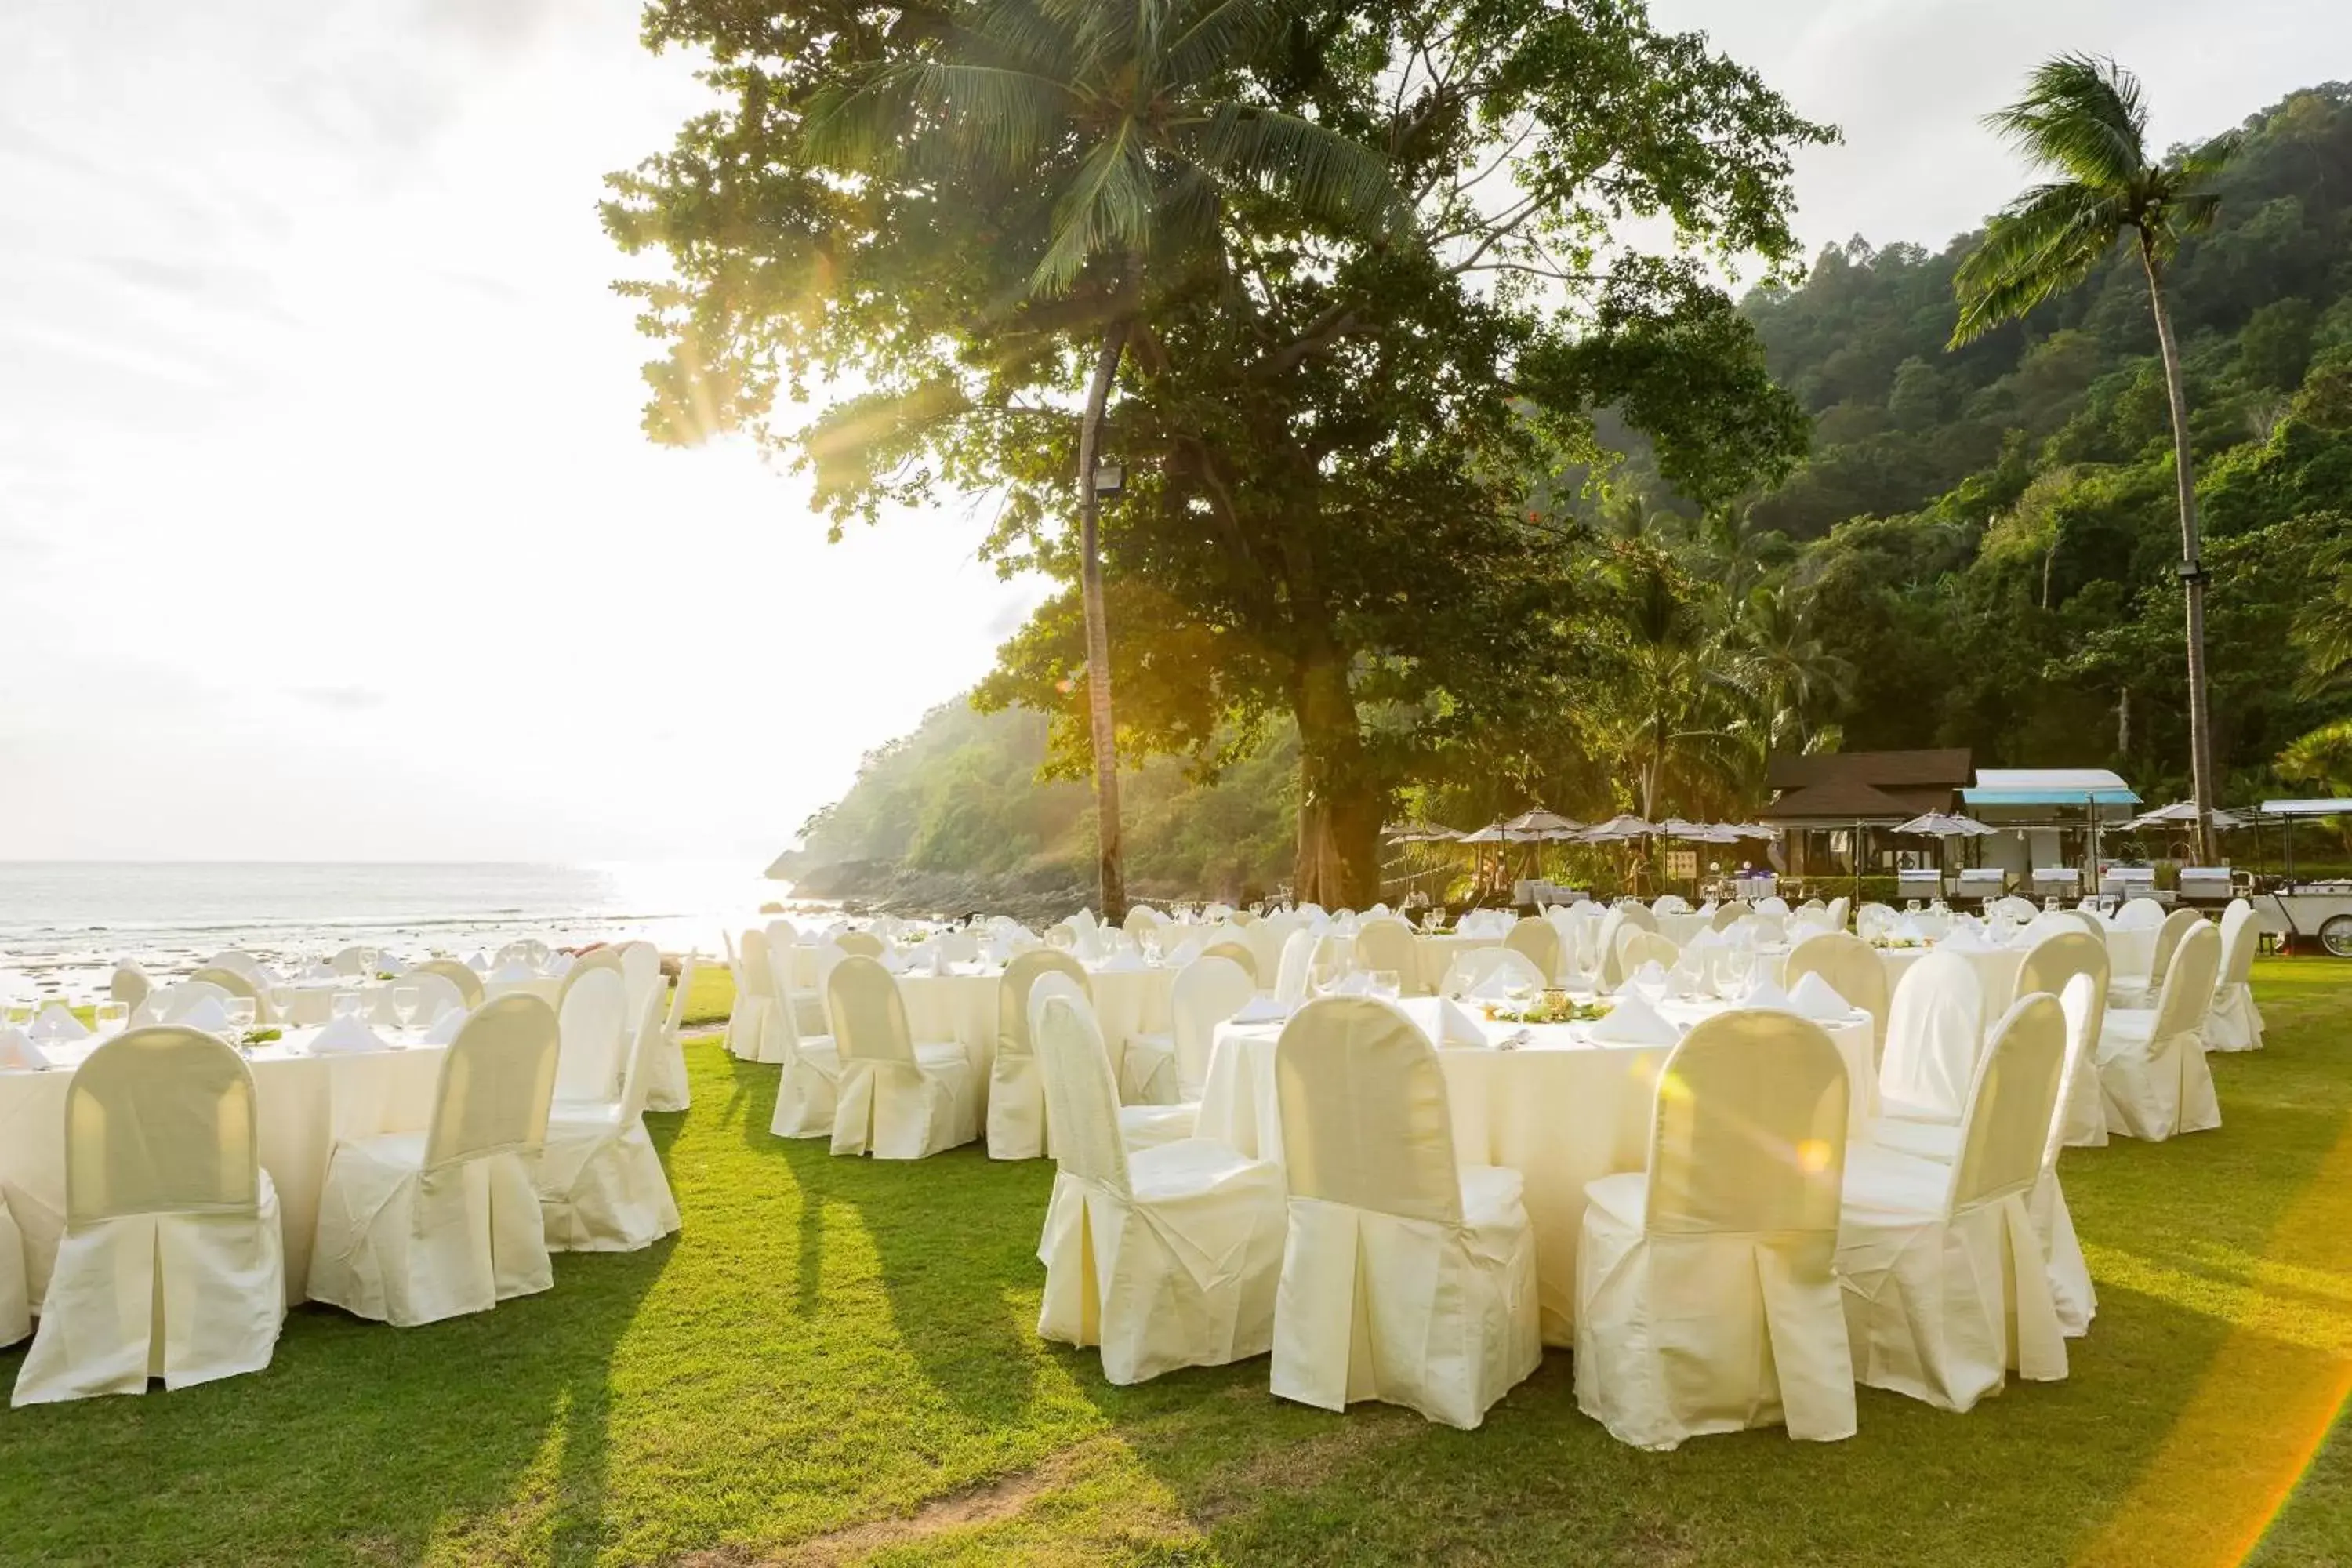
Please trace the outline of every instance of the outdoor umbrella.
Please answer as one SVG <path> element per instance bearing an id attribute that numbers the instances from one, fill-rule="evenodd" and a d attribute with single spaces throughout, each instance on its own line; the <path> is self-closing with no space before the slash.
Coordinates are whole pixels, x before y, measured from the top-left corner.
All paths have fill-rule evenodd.
<path id="1" fill-rule="evenodd" d="M 1383 830 L 1391 843 L 1423 843 L 1459 840 L 1463 836 L 1454 829 L 1425 820 L 1391 826 Z"/>
<path id="2" fill-rule="evenodd" d="M 1524 842 L 1558 841 L 1575 838 L 1581 829 L 1582 825 L 1537 806 L 1498 826 L 1512 841 Z"/>
<path id="3" fill-rule="evenodd" d="M 1929 812 L 1890 829 L 1895 833 L 1942 837 L 1983 836 L 1994 834 L 1999 830 L 1975 819 L 1963 816 Z"/>
<path id="4" fill-rule="evenodd" d="M 1621 814 L 1601 824 L 1586 829 L 1579 837 L 1581 841 L 1591 843 L 1612 842 L 1655 835 L 1659 830 L 1656 826 L 1631 814 Z"/>
<path id="5" fill-rule="evenodd" d="M 1729 834 L 1736 839 L 1752 839 L 1776 841 L 1781 837 L 1779 830 L 1759 823 L 1740 824 L 1715 824 L 1716 830 Z"/>
<path id="6" fill-rule="evenodd" d="M 2197 808 L 2194 801 L 2181 801 L 2143 814 L 2124 825 L 2126 830 L 2193 825 L 2197 819 Z M 2212 825 L 2216 830 L 2227 831 L 2246 826 L 2242 817 L 2217 808 L 2211 815 Z"/>

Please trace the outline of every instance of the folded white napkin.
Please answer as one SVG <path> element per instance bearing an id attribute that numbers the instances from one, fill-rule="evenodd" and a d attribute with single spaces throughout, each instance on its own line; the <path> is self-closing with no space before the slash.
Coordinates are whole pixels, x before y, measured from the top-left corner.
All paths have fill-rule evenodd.
<path id="1" fill-rule="evenodd" d="M 0 1026 L 0 1068 L 26 1070 L 43 1070 L 51 1065 L 43 1052 L 20 1028 Z"/>
<path id="2" fill-rule="evenodd" d="M 331 966 L 323 963 L 314 963 L 301 971 L 299 980 L 308 983 L 323 983 L 335 981 L 337 976 Z"/>
<path id="3" fill-rule="evenodd" d="M 1169 966 L 1181 967 L 1194 962 L 1202 954 L 1202 944 L 1198 938 L 1188 938 L 1172 952 L 1166 955 L 1164 961 Z"/>
<path id="4" fill-rule="evenodd" d="M 1724 935 L 1710 927 L 1699 930 L 1684 947 L 1685 952 L 1722 949 L 1729 944 Z"/>
<path id="5" fill-rule="evenodd" d="M 317 1056 L 389 1050 L 394 1047 L 378 1035 L 362 1018 L 353 1015 L 331 1020 L 306 1046 L 307 1054 Z"/>
<path id="6" fill-rule="evenodd" d="M 1370 992 L 1370 979 L 1369 975 L 1360 972 L 1351 972 L 1341 976 L 1329 989 L 1328 994 L 1349 996 L 1364 995 Z"/>
<path id="7" fill-rule="evenodd" d="M 1635 994 L 1640 985 L 1660 986 L 1667 983 L 1667 972 L 1656 960 L 1651 960 L 1644 963 L 1624 978 L 1616 994 L 1624 995 Z"/>
<path id="8" fill-rule="evenodd" d="M 1639 994 L 1630 993 L 1621 995 L 1609 1014 L 1591 1026 L 1590 1039 L 1609 1044 L 1649 1045 L 1673 1044 L 1679 1038 L 1678 1031 Z"/>
<path id="9" fill-rule="evenodd" d="M 1073 926 L 1080 931 L 1091 931 L 1097 927 L 1097 920 L 1090 908 L 1083 907 L 1071 919 Z"/>
<path id="10" fill-rule="evenodd" d="M 1927 934 L 1918 920 L 1907 914 L 1895 923 L 1888 934 L 1896 940 L 1916 941 L 1924 941 Z"/>
<path id="11" fill-rule="evenodd" d="M 541 976 L 526 963 L 520 959 L 512 959 L 501 964 L 486 977 L 493 981 L 508 983 L 528 981 Z"/>
<path id="12" fill-rule="evenodd" d="M 878 962 L 892 974 L 904 973 L 908 967 L 907 960 L 894 944 L 885 944 Z"/>
<path id="13" fill-rule="evenodd" d="M 1790 1000 L 1800 1016 L 1821 1022 L 1843 1021 L 1852 1015 L 1853 1007 L 1819 973 L 1807 972 L 1790 993 Z"/>
<path id="14" fill-rule="evenodd" d="M 446 1010 L 424 1035 L 425 1043 L 437 1045 L 447 1045 L 453 1042 L 468 1016 L 463 1006 L 452 1006 Z"/>
<path id="15" fill-rule="evenodd" d="M 478 950 L 465 960 L 466 966 L 478 973 L 487 973 L 491 966 L 489 959 L 485 952 Z M 314 969 L 325 968 L 325 965 L 316 965 Z"/>
<path id="16" fill-rule="evenodd" d="M 1517 983 L 1510 972 L 1498 967 L 1473 985 L 1466 994 L 1470 998 L 1483 1002 L 1506 1000 L 1513 985 Z"/>
<path id="17" fill-rule="evenodd" d="M 1284 1021 L 1289 1017 L 1292 1007 L 1269 995 L 1258 995 L 1254 997 L 1234 1015 L 1232 1021 L 1238 1024 L 1254 1024 Z"/>
<path id="18" fill-rule="evenodd" d="M 1759 979 L 1740 1000 L 1739 1006 L 1754 1009 L 1794 1010 L 1791 998 L 1778 982 L 1766 977 Z"/>
<path id="19" fill-rule="evenodd" d="M 1092 965 L 1098 973 L 1130 973 L 1139 972 L 1148 967 L 1140 956 L 1133 952 L 1121 950 Z"/>
<path id="20" fill-rule="evenodd" d="M 1939 951 L 1964 953 L 1990 952 L 1994 947 L 1975 927 L 1962 926 L 1956 928 L 1937 945 Z"/>
<path id="21" fill-rule="evenodd" d="M 30 1038 L 36 1042 L 75 1041 L 88 1037 L 90 1031 L 77 1019 L 63 1003 L 51 1002 L 41 1008 L 29 1031 Z"/>
<path id="22" fill-rule="evenodd" d="M 389 952 L 378 953 L 376 963 L 378 971 L 397 976 L 409 973 L 411 966 L 404 959 Z"/>
<path id="23" fill-rule="evenodd" d="M 215 997 L 205 996 L 172 1022 L 178 1026 L 215 1034 L 225 1034 L 230 1026 L 226 1006 Z"/>

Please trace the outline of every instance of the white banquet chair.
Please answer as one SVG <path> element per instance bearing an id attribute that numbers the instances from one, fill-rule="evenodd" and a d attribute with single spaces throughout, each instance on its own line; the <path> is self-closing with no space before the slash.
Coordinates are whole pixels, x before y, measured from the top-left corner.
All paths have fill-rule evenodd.
<path id="1" fill-rule="evenodd" d="M 420 1026 L 431 1025 L 447 1011 L 467 1011 L 463 996 L 456 984 L 443 974 L 420 969 L 400 979 L 399 987 L 414 986 L 419 994 L 412 1016 L 414 1023 Z M 397 1026 L 401 1022 L 393 985 L 384 985 L 368 994 L 368 1016 L 371 1023 L 380 1026 Z"/>
<path id="2" fill-rule="evenodd" d="M 1310 927 L 1301 927 L 1291 931 L 1282 943 L 1276 973 L 1274 994 L 1277 1001 L 1294 1005 L 1304 1000 L 1308 991 L 1316 961 L 1324 939 L 1320 932 Z"/>
<path id="3" fill-rule="evenodd" d="M 768 1015 L 768 1042 L 779 1055 L 782 1067 L 771 1127 L 772 1135 L 789 1138 L 830 1137 L 835 1125 L 841 1068 L 840 1052 L 833 1035 L 806 1036 L 800 1031 L 798 1008 L 777 1006 Z M 773 949 L 759 932 L 745 932 L 746 948 L 757 944 Z M 771 971 L 781 971 L 782 963 L 771 960 Z"/>
<path id="4" fill-rule="evenodd" d="M 1623 1443 L 1666 1450 L 1690 1436 L 1782 1424 L 1796 1439 L 1839 1440 L 1855 1432 L 1853 1371 L 1833 1258 L 1837 1246 L 1849 1085 L 1843 1058 L 1818 1024 L 1775 1009 L 1728 1011 L 1699 1023 L 1674 1049 L 1661 1071 L 1646 1169 L 1590 1182 L 1577 1263 L 1574 1374 L 1578 1405 Z"/>
<path id="5" fill-rule="evenodd" d="M 1747 901 L 1735 899 L 1725 902 L 1717 909 L 1711 918 L 1712 928 L 1718 932 L 1726 931 L 1742 919 L 1754 914 L 1754 907 Z"/>
<path id="6" fill-rule="evenodd" d="M 1616 951 L 1617 966 L 1622 974 L 1621 986 L 1649 963 L 1656 963 L 1663 969 L 1671 970 L 1681 961 L 1682 949 L 1669 938 L 1656 931 L 1629 927 L 1620 931 Z"/>
<path id="7" fill-rule="evenodd" d="M 1890 1022 L 1890 1002 L 1885 966 L 1867 940 L 1837 929 L 1800 941 L 1788 954 L 1783 966 L 1783 988 L 1793 988 L 1806 973 L 1816 973 L 1850 1005 L 1868 1013 L 1873 1020 L 1875 1047 L 1884 1052 Z"/>
<path id="8" fill-rule="evenodd" d="M 841 1066 L 831 1144 L 835 1155 L 917 1160 L 972 1141 L 979 1135 L 978 1078 L 964 1047 L 956 1042 L 914 1045 L 898 981 L 877 959 L 851 953 L 835 965 L 829 978 L 828 1008 Z"/>
<path id="9" fill-rule="evenodd" d="M 1439 986 L 1442 994 L 1455 996 L 1515 985 L 1539 992 L 1550 983 L 1524 953 L 1504 947 L 1472 949 L 1454 955 Z"/>
<path id="10" fill-rule="evenodd" d="M 1504 1167 L 1457 1165 L 1444 1079 L 1431 1042 L 1398 1007 L 1374 998 L 1332 997 L 1311 1002 L 1290 1018 L 1276 1045 L 1276 1083 L 1288 1182 L 1288 1230 L 1276 1306 L 1271 1388 L 1276 1395 L 1332 1411 L 1366 1398 L 1402 1405 L 1447 1426 L 1475 1429 L 1496 1401 L 1533 1373 L 1541 1359 L 1533 1241 L 1519 1172 Z"/>
<path id="11" fill-rule="evenodd" d="M 145 1389 L 153 1376 L 171 1389 L 263 1369 L 269 1363 L 285 1313 L 284 1255 L 277 1193 L 257 1158 L 256 1100 L 250 1069 L 234 1047 L 197 1029 L 168 1026 L 131 1029 L 100 1045 L 77 1068 L 65 1098 L 66 1223 L 41 1307 L 40 1322 L 11 1396 L 16 1406 Z"/>
<path id="12" fill-rule="evenodd" d="M 1121 1104 L 1117 1107 L 1117 1121 L 1123 1143 L 1129 1153 L 1193 1137 L 1200 1106 L 1195 1102 L 1171 1104 Z M 1030 1039 L 1034 1042 L 1037 1019 L 1047 999 L 1059 996 L 1067 999 L 1082 1012 L 1097 1039 L 1103 1037 L 1090 998 L 1066 973 L 1055 970 L 1038 974 L 1029 992 Z M 1106 1061 L 1112 1059 L 1113 1054 L 1106 1042 Z"/>
<path id="13" fill-rule="evenodd" d="M 2060 1113 L 2061 1140 L 2067 1146 L 2105 1146 L 2109 1141 L 2095 1057 L 2106 1011 L 2110 972 L 2105 945 L 2096 938 L 2078 932 L 2055 935 L 2032 947 L 2021 959 L 2015 989 L 2018 995 L 2042 993 L 2058 996 L 2066 1014 L 2068 1031 L 2067 1080 Z"/>
<path id="14" fill-rule="evenodd" d="M 1047 1103 L 1029 1036 L 1030 992 L 1040 977 L 1052 973 L 1066 977 L 1081 994 L 1092 998 L 1090 983 L 1085 967 L 1067 952 L 1046 948 L 1018 954 L 1007 964 L 999 983 L 996 1045 L 991 1065 L 986 1110 L 986 1135 L 989 1158 L 999 1160 L 1035 1159 L 1051 1152 Z"/>
<path id="15" fill-rule="evenodd" d="M 1913 1149 L 1923 1136 L 1931 1149 L 1961 1123 L 1984 1047 L 1981 982 L 1969 961 L 1956 954 L 1933 951 L 1911 966 L 1895 986 L 1889 1005 L 1889 1026 L 1878 1081 L 1879 1114 L 1870 1124 L 1869 1141 L 1899 1149 Z"/>
<path id="16" fill-rule="evenodd" d="M 2212 1002 L 2221 941 L 2211 924 L 2200 920 L 2173 950 L 2155 1009 L 2108 1007 L 2096 1056 L 2108 1131 L 2149 1141 L 2220 1127 L 2221 1116 L 2201 1032 Z"/>
<path id="17" fill-rule="evenodd" d="M 761 931 L 746 928 L 733 946 L 736 989 L 725 1033 L 725 1046 L 738 1059 L 752 1061 L 781 1059 L 766 1054 L 766 1037 L 770 1017 L 779 1005 L 782 995 L 775 977 L 769 942 Z"/>
<path id="18" fill-rule="evenodd" d="M 1415 995 L 1427 994 L 1420 971 L 1419 951 L 1411 927 L 1403 921 L 1391 915 L 1369 919 L 1360 925 L 1354 939 L 1355 967 L 1366 973 L 1391 972 L 1397 974 L 1401 994 Z M 1180 1054 L 1179 1082 L 1198 1082 L 1188 1079 Z"/>
<path id="19" fill-rule="evenodd" d="M 234 969 L 214 965 L 197 968 L 184 984 L 207 985 L 217 989 L 225 997 L 247 1000 L 254 1003 L 257 1023 L 267 1026 L 280 1023 L 275 1008 L 262 988 L 248 974 Z"/>
<path id="20" fill-rule="evenodd" d="M 1562 970 L 1559 933 L 1549 922 L 1538 917 L 1524 917 L 1514 925 L 1505 938 L 1504 945 L 1528 958 L 1540 972 L 1547 985 L 1555 984 Z"/>
<path id="21" fill-rule="evenodd" d="M 831 945 L 837 947 L 846 955 L 880 959 L 885 950 L 884 938 L 870 931 L 848 930 L 838 932 L 833 937 Z"/>
<path id="22" fill-rule="evenodd" d="M 357 945 L 349 945 L 335 953 L 330 961 L 330 966 L 338 976 L 348 978 L 373 978 L 369 969 L 370 949 Z"/>
<path id="23" fill-rule="evenodd" d="M 518 993 L 491 1000 L 467 1017 L 440 1064 L 431 1116 L 426 1130 L 337 1142 L 321 1194 L 308 1289 L 310 1296 L 369 1320 L 406 1327 L 493 1309 L 498 1301 L 549 1289 L 553 1282 L 541 1209 L 532 1173 L 549 1126 L 558 1064 L 558 1024 L 552 1009 L 536 996 Z"/>
<path id="24" fill-rule="evenodd" d="M 555 1101 L 551 1108 L 534 1177 L 547 1246 L 551 1251 L 636 1251 L 680 1229 L 680 1216 L 659 1157 L 644 1125 L 649 1072 L 660 1046 L 660 994 L 649 990 L 642 999 L 617 1098 L 609 1102 Z"/>
<path id="25" fill-rule="evenodd" d="M 2263 1019 L 2251 992 L 2251 966 L 2261 934 L 2252 905 L 2243 899 L 2233 900 L 2224 910 L 2221 923 L 2221 952 L 2217 986 L 2203 1036 L 2207 1050 L 2237 1051 L 2259 1049 L 2263 1047 Z"/>
<path id="26" fill-rule="evenodd" d="M 691 1108 L 690 1082 L 682 1051 L 681 1028 L 698 966 L 698 956 L 690 953 L 679 959 L 678 975 L 660 1017 L 656 1055 L 648 1073 L 646 1109 L 659 1112 L 680 1112 Z"/>
<path id="27" fill-rule="evenodd" d="M 109 999 L 122 1004 L 129 1012 L 137 1010 L 154 988 L 152 982 L 142 967 L 134 961 L 125 960 L 117 963 L 110 978 Z"/>
<path id="28" fill-rule="evenodd" d="M 1232 963 L 1250 977 L 1254 991 L 1259 986 L 1263 973 L 1257 967 L 1255 954 L 1250 945 L 1235 937 L 1212 942 L 1203 950 L 1202 956 L 1221 958 Z"/>
<path id="29" fill-rule="evenodd" d="M 1240 965 L 1211 951 L 1179 972 L 1171 987 L 1171 1036 L 1176 1062 L 1180 1102 L 1198 1102 L 1204 1089 L 1213 1050 L 1214 1030 L 1246 1006 L 1255 993 L 1253 979 Z"/>
<path id="30" fill-rule="evenodd" d="M 2152 945 L 2149 972 L 2144 976 L 2111 978 L 2110 1003 L 2117 1008 L 2136 1010 L 2152 1009 L 2157 1005 L 2171 959 L 2188 931 L 2207 923 L 2202 914 L 2194 909 L 2180 908 L 2171 910 L 2158 927 Z"/>
<path id="31" fill-rule="evenodd" d="M 1271 1347 L 1286 1226 L 1284 1178 L 1278 1166 L 1244 1158 L 1218 1142 L 1189 1138 L 1138 1152 L 1129 1148 L 1118 1128 L 1118 1106 L 1103 1039 L 1080 997 L 1040 985 L 1033 1043 L 1056 1134 L 1056 1173 L 1039 1252 L 1047 1268 L 1038 1333 L 1050 1341 L 1100 1348 L 1104 1376 L 1115 1385 L 1139 1383 L 1182 1366 L 1220 1365 L 1264 1353 Z"/>
<path id="32" fill-rule="evenodd" d="M 616 1095 L 628 1056 L 630 1022 L 625 984 L 617 957 L 605 949 L 581 960 L 565 977 L 557 1009 L 560 1046 L 555 1097 L 560 1100 L 596 1103 L 609 1100 Z"/>
<path id="33" fill-rule="evenodd" d="M 2168 912 L 2159 901 L 2152 898 L 2139 897 L 2127 900 L 2116 911 L 2113 923 L 2119 929 L 2134 930 L 2159 928 L 2162 924 Z"/>
<path id="34" fill-rule="evenodd" d="M 414 977 L 437 976 L 447 981 L 458 994 L 461 1006 L 468 1011 L 481 1005 L 485 997 L 485 989 L 480 975 L 465 963 L 453 960 L 435 959 L 417 964 L 411 973 Z"/>
<path id="35" fill-rule="evenodd" d="M 2067 1375 L 2067 1358 L 2048 1272 L 2027 1201 L 2045 1172 L 2066 1055 L 2065 1019 L 2055 998 L 2039 994 L 2021 998 L 2001 1021 L 1970 1089 L 1956 1159 L 1948 1163 L 1858 1145 L 1849 1151 L 1837 1256 L 1857 1381 L 1961 1413 L 2001 1388 L 2011 1369 L 2032 1381 L 2056 1381 Z"/>

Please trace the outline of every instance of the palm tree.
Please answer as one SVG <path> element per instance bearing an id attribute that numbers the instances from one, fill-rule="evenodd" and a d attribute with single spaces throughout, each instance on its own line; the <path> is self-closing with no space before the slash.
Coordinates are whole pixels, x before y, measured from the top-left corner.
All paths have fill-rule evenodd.
<path id="1" fill-rule="evenodd" d="M 1094 306 L 1077 316 L 1096 352 L 1080 418 L 1076 479 L 1088 711 L 1097 800 L 1099 898 L 1108 920 L 1125 912 L 1109 647 L 1099 543 L 1098 458 L 1108 402 L 1154 272 L 1209 258 L 1223 202 L 1234 194 L 1283 195 L 1309 216 L 1353 224 L 1391 212 L 1396 202 L 1385 163 L 1351 139 L 1248 99 L 1247 67 L 1276 42 L 1289 20 L 1279 0 L 1136 0 L 1111 5 L 1079 0 L 983 0 L 952 17 L 935 37 L 814 109 L 818 142 L 854 167 L 873 167 L 909 154 L 932 159 L 941 172 L 1041 182 L 1053 198 L 1041 253 L 1027 284 L 1033 300 L 1070 297 L 1087 286 Z"/>
<path id="2" fill-rule="evenodd" d="M 2187 405 L 2179 358 L 2162 287 L 2166 267 L 2183 236 L 2210 226 L 2219 199 L 2202 188 L 2236 150 L 2231 135 L 2188 153 L 2152 158 L 2147 141 L 2147 110 L 2138 79 L 2108 58 L 2065 54 L 2046 61 L 2032 72 L 2022 99 L 1986 121 L 2035 165 L 2060 177 L 2028 189 L 1991 221 L 1983 242 L 1960 266 L 1954 282 L 1961 307 L 1950 346 L 1962 345 L 2082 281 L 2124 240 L 2132 243 L 2146 277 L 2170 403 L 2182 542 L 2179 574 L 2186 600 L 2192 781 L 2199 818 L 2196 845 L 2200 858 L 2211 862 L 2213 793 L 2204 658 L 2203 599 Z"/>

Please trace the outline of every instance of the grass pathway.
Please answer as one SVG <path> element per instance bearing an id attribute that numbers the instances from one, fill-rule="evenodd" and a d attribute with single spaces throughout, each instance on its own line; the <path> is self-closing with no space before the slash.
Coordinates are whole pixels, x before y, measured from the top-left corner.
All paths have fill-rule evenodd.
<path id="1" fill-rule="evenodd" d="M 2352 1563 L 2352 1446 L 2338 1425 L 2352 1349 L 2352 966 L 2305 959 L 2257 966 L 2273 1048 L 2216 1062 L 2226 1127 L 2169 1144 L 2068 1152 L 2061 1171 L 2101 1292 L 2101 1314 L 2061 1385 L 2018 1384 L 1964 1418 L 1864 1389 L 1859 1436 L 1840 1446 L 1793 1445 L 1774 1432 L 1702 1440 L 1664 1457 L 1625 1450 L 1575 1410 L 1563 1352 L 1468 1435 L 1373 1405 L 1338 1417 L 1272 1400 L 1263 1361 L 1113 1390 L 1088 1355 L 1045 1346 L 1034 1334 L 1041 1273 L 1032 1256 L 1051 1167 L 992 1163 L 971 1148 L 910 1167 L 843 1159 L 766 1133 L 777 1071 L 732 1062 L 710 1041 L 689 1046 L 695 1110 L 653 1119 L 687 1222 L 683 1235 L 641 1255 L 559 1257 L 554 1291 L 466 1320 L 401 1332 L 310 1307 L 296 1311 L 268 1373 L 175 1393 L 0 1413 L 0 1563 L 666 1563 L 730 1568 L 770 1563 Z M 724 1008 L 723 973 L 695 997 L 698 1014 Z M 0 1352 L 0 1380 L 13 1380 L 23 1350 Z"/>

